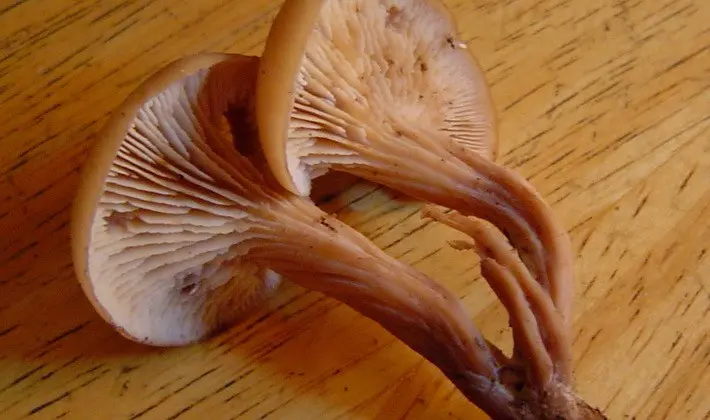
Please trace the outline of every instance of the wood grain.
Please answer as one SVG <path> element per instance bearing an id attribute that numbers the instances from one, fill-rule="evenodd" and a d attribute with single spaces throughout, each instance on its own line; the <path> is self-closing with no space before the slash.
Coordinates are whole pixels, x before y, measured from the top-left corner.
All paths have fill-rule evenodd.
<path id="1" fill-rule="evenodd" d="M 373 323 L 334 301 L 289 285 L 266 308 L 224 334 L 201 345 L 177 349 L 150 349 L 128 342 L 103 323 L 86 301 L 74 277 L 69 252 L 68 221 L 77 175 L 95 133 L 110 111 L 143 79 L 173 59 L 202 50 L 259 54 L 279 2 L 268 0 L 202 1 L 2 0 L 0 10 L 0 418 L 188 419 L 193 418 L 413 419 L 484 418 L 436 370 Z M 710 3 L 703 0 L 449 0 L 462 32 L 490 79 L 500 121 L 501 161 L 517 169 L 540 190 L 572 234 L 577 257 L 574 356 L 580 393 L 615 419 L 710 419 L 710 112 Z M 458 234 L 418 216 L 418 206 L 379 188 L 345 179 L 343 193 L 325 195 L 323 206 L 370 237 L 390 254 L 414 265 L 456 291 L 484 331 L 497 343 L 508 344 L 507 318 L 479 278 L 476 258 L 449 249 L 445 242 Z"/>

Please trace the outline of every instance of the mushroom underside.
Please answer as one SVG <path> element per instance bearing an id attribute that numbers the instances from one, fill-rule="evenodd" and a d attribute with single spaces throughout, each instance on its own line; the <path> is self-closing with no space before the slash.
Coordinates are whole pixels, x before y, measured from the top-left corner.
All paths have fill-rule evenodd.
<path id="1" fill-rule="evenodd" d="M 286 4 L 287 12 L 277 18 L 273 32 L 290 30 L 288 22 L 303 20 L 317 12 L 313 27 L 306 32 L 302 55 L 294 75 L 285 74 L 291 69 L 273 66 L 274 59 L 265 60 L 257 89 L 262 89 L 258 108 L 260 127 L 264 133 L 264 148 L 281 183 L 303 195 L 309 194 L 312 177 L 330 169 L 347 172 L 388 186 L 420 200 L 445 206 L 465 214 L 489 220 L 508 237 L 538 282 L 550 292 L 557 308 L 568 323 L 571 301 L 572 265 L 569 238 L 549 207 L 529 183 L 517 174 L 490 160 L 495 143 L 490 99 L 482 73 L 457 37 L 453 22 L 440 5 L 424 0 L 327 0 L 318 2 L 320 10 Z M 268 84 L 276 79 L 293 79 L 293 101 L 288 115 L 276 115 L 267 107 L 266 100 L 276 95 Z M 267 43 L 265 55 L 275 57 L 285 44 Z M 285 154 L 285 167 L 279 167 L 278 153 Z M 277 128 L 283 116 L 287 127 L 280 133 Z"/>
<path id="2" fill-rule="evenodd" d="M 124 334 L 135 340 L 156 345 L 181 345 L 197 341 L 233 324 L 238 318 L 259 305 L 280 283 L 280 275 L 245 260 L 232 246 L 248 238 L 245 208 L 249 203 L 228 191 L 230 181 L 217 164 L 210 162 L 210 153 L 200 153 L 196 143 L 212 144 L 211 154 L 231 148 L 222 132 L 230 130 L 227 120 L 209 112 L 227 106 L 222 99 L 229 94 L 214 95 L 215 90 L 224 89 L 228 77 L 252 82 L 258 65 L 257 58 L 236 57 L 173 83 L 138 107 L 106 176 L 91 226 L 91 239 L 87 257 L 89 290 L 104 316 Z M 250 106 L 251 96 L 239 94 L 232 96 L 229 108 Z M 233 93 L 247 92 L 239 82 L 230 82 Z M 208 164 L 199 166 L 200 159 Z"/>

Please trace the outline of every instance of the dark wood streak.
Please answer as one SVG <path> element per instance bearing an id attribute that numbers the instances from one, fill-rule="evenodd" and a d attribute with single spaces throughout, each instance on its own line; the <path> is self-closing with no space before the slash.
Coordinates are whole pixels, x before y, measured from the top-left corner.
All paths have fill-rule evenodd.
<path id="1" fill-rule="evenodd" d="M 582 293 L 582 296 L 586 296 L 587 294 L 591 289 L 594 285 L 596 280 L 597 280 L 597 276 L 596 275 L 586 284 L 585 288 Z"/>
<path id="2" fill-rule="evenodd" d="M 562 6 L 566 6 L 571 1 L 569 0 L 561 0 L 547 8 L 543 9 L 543 14 L 548 15 L 553 11 L 558 8 L 562 8 Z"/>
<path id="3" fill-rule="evenodd" d="M 702 296 L 707 298 L 708 296 L 707 292 L 703 289 L 703 287 L 699 285 L 697 290 L 691 298 L 689 302 L 681 314 L 681 316 L 685 316 L 690 310 L 693 306 L 697 300 L 698 298 Z"/>
<path id="4" fill-rule="evenodd" d="M 601 253 L 600 256 L 606 256 L 614 242 L 614 240 L 612 237 L 607 243 L 607 244 L 604 249 Z"/>
<path id="5" fill-rule="evenodd" d="M 613 67 L 609 72 L 609 78 L 613 80 L 622 76 L 626 73 L 630 71 L 636 69 L 635 64 L 637 61 L 637 57 L 631 57 L 625 61 Z M 628 84 L 629 86 L 633 84 L 633 82 Z"/>
<path id="6" fill-rule="evenodd" d="M 230 418 L 230 420 L 233 420 L 238 419 L 250 411 L 254 408 L 256 408 L 260 403 L 261 402 L 257 402 L 247 407 L 236 415 L 236 416 Z"/>
<path id="7" fill-rule="evenodd" d="M 689 172 L 684 179 L 681 184 L 678 193 L 683 192 L 688 185 L 689 182 L 695 173 L 697 167 L 693 167 Z"/>
<path id="8" fill-rule="evenodd" d="M 394 210 L 403 209 L 404 205 L 399 204 L 387 201 L 381 203 L 376 207 L 372 207 L 373 212 L 368 212 L 368 216 L 363 219 L 356 222 L 348 223 L 354 228 L 360 228 L 365 225 L 373 221 L 378 220 L 383 216 L 390 214 Z"/>
<path id="9" fill-rule="evenodd" d="M 209 395 L 209 394 L 199 398 L 193 402 L 183 408 L 174 414 L 166 418 L 166 420 L 174 420 L 178 418 L 192 409 L 209 398 L 211 395 Z"/>
<path id="10" fill-rule="evenodd" d="M 9 334 L 19 328 L 19 325 L 13 325 L 13 326 L 5 328 L 6 329 L 0 330 L 0 338 Z"/>
<path id="11" fill-rule="evenodd" d="M 333 211 L 336 214 L 341 212 L 347 208 L 360 202 L 368 198 L 377 192 L 383 190 L 383 186 L 375 186 L 372 190 L 368 191 L 363 194 L 344 204 Z"/>
<path id="12" fill-rule="evenodd" d="M 370 240 L 376 240 L 382 236 L 390 232 L 397 227 L 401 227 L 401 224 L 409 220 L 420 213 L 420 208 L 417 208 L 412 211 L 408 213 L 402 218 L 396 221 L 394 221 L 388 225 L 384 227 L 380 228 L 371 234 L 367 235 Z"/>
<path id="13" fill-rule="evenodd" d="M 651 22 L 651 26 L 657 27 L 686 12 L 691 12 L 691 14 L 697 11 L 697 9 L 694 4 L 689 4 L 680 9 L 664 17 L 659 21 L 652 23 Z"/>
<path id="14" fill-rule="evenodd" d="M 586 236 L 584 238 L 581 243 L 579 251 L 581 253 L 584 249 L 585 248 L 594 232 L 593 230 L 590 230 Z"/>
<path id="15" fill-rule="evenodd" d="M 659 71 L 652 76 L 654 79 L 661 76 L 666 73 L 670 72 L 678 68 L 687 62 L 710 50 L 710 43 L 696 50 L 691 53 L 684 56 L 670 65 Z"/>
<path id="16" fill-rule="evenodd" d="M 2 15 L 20 6 L 30 0 L 16 0 L 16 1 L 2 9 L 0 9 L 0 15 Z"/>
<path id="17" fill-rule="evenodd" d="M 0 393 L 2 393 L 13 387 L 17 386 L 27 379 L 35 373 L 44 368 L 47 364 L 42 364 L 24 373 L 15 379 L 9 384 L 0 390 Z"/>
<path id="18" fill-rule="evenodd" d="M 671 353 L 676 347 L 679 344 L 683 337 L 683 333 L 682 332 L 678 332 L 676 338 L 671 345 L 670 350 L 669 348 L 669 353 Z"/>
<path id="19" fill-rule="evenodd" d="M 38 241 L 34 241 L 24 246 L 17 251 L 13 254 L 7 259 L 2 262 L 4 263 L 18 259 L 24 255 L 29 251 L 38 245 L 39 243 Z"/>
<path id="20" fill-rule="evenodd" d="M 417 405 L 426 405 L 426 400 L 420 394 L 424 391 L 421 389 L 412 395 L 411 402 L 406 406 L 404 410 L 399 417 L 400 420 L 404 420 L 408 418 L 409 415 L 412 411 Z M 403 379 L 408 377 L 413 374 L 418 370 L 419 370 L 422 364 L 419 362 L 408 372 L 402 376 Z"/>
<path id="21" fill-rule="evenodd" d="M 637 308 L 634 312 L 629 319 L 629 324 L 633 323 L 634 320 L 637 319 L 641 312 L 641 309 L 639 308 Z"/>
<path id="22" fill-rule="evenodd" d="M 554 68 L 554 70 L 559 71 L 567 68 L 580 61 L 580 57 L 573 57 L 568 60 L 558 65 L 558 66 Z"/>
<path id="23" fill-rule="evenodd" d="M 549 85 L 551 81 L 549 80 L 540 84 L 531 90 L 525 93 L 513 101 L 508 105 L 504 107 L 503 111 L 508 111 L 526 99 L 530 97 L 539 91 L 544 87 Z"/>
<path id="24" fill-rule="evenodd" d="M 93 126 L 101 119 L 110 113 L 107 112 L 101 117 L 91 121 L 82 125 L 72 132 L 68 132 L 68 129 L 63 132 L 55 133 L 46 137 L 38 143 L 31 146 L 30 148 L 26 149 L 18 155 L 18 159 L 28 161 L 30 157 L 35 157 L 31 153 L 37 150 L 42 146 L 54 140 L 64 133 L 68 134 L 64 137 L 72 137 L 81 138 L 84 131 Z M 0 172 L 0 176 L 4 176 L 11 173 L 15 170 L 12 168 L 4 172 Z M 77 166 L 75 167 L 70 167 L 70 173 L 77 173 L 80 168 Z M 67 156 L 67 158 L 74 157 L 72 156 Z M 19 131 L 19 128 L 13 131 Z"/>
<path id="25" fill-rule="evenodd" d="M 250 356 L 255 360 L 260 360 L 298 338 L 298 333 L 287 333 L 284 337 L 276 336 L 267 343 L 250 353 Z M 322 316 L 339 305 L 335 302 L 331 300 L 331 304 L 325 309 L 317 312 L 315 311 L 311 314 L 315 317 Z M 318 302 L 317 302 L 312 305 L 308 308 L 315 306 Z M 325 298 L 321 299 L 325 301 Z"/>
<path id="26" fill-rule="evenodd" d="M 61 215 L 66 213 L 67 216 L 72 206 L 71 203 L 62 207 L 56 211 L 48 215 L 43 219 L 39 221 L 37 225 L 35 225 L 35 229 L 39 229 L 53 221 Z"/>
<path id="27" fill-rule="evenodd" d="M 431 225 L 435 223 L 431 220 L 428 220 L 416 227 L 407 231 L 401 235 L 398 239 L 388 244 L 381 247 L 385 252 L 390 249 L 399 244 L 408 238 L 416 233 L 425 229 Z"/>
<path id="28" fill-rule="evenodd" d="M 7 172 L 11 172 L 15 171 L 28 163 L 30 161 L 26 158 L 22 157 L 23 158 L 18 159 L 14 164 L 9 167 L 9 171 Z"/>
<path id="29" fill-rule="evenodd" d="M 66 15 L 58 15 L 60 19 L 27 39 L 24 46 L 28 46 L 48 40 L 52 36 L 76 22 L 91 13 L 92 9 L 92 6 L 88 6 Z"/>
<path id="30" fill-rule="evenodd" d="M 557 48 L 557 52 L 544 62 L 545 65 L 550 65 L 559 59 L 564 58 L 568 55 L 572 53 L 577 51 L 578 47 L 579 37 L 575 37 L 561 45 Z"/>
<path id="31" fill-rule="evenodd" d="M 355 367 L 373 355 L 392 344 L 394 341 L 389 341 L 380 343 L 353 360 L 338 367 L 325 374 L 326 377 L 331 378 L 338 376 Z M 281 402 L 275 407 L 260 416 L 259 419 L 264 419 L 270 416 L 281 408 L 287 405 L 296 399 L 300 397 L 300 393 L 322 382 L 324 378 L 317 377 L 305 383 L 303 386 L 298 387 L 297 391 L 294 396 L 287 399 Z M 248 413 L 255 408 L 262 404 L 266 400 L 262 400 L 244 410 L 238 414 L 235 418 L 238 418 Z"/>
<path id="32" fill-rule="evenodd" d="M 564 162 L 565 159 L 574 153 L 577 149 L 572 149 L 567 151 L 556 157 L 553 161 L 546 165 L 538 171 L 528 176 L 529 179 L 534 179 L 538 176 L 543 172 L 550 169 L 554 168 L 558 164 Z M 556 192 L 561 188 L 566 184 L 564 184 L 553 191 Z M 549 193 L 552 194 L 553 192 Z"/>
<path id="33" fill-rule="evenodd" d="M 610 399 L 606 404 L 603 409 L 605 412 L 608 411 L 612 404 L 621 393 L 624 389 L 624 386 L 620 386 L 615 392 Z"/>
<path id="34" fill-rule="evenodd" d="M 584 358 L 590 351 L 595 341 L 601 332 L 601 330 L 597 330 L 592 336 L 587 344 L 587 345 L 584 350 L 580 353 L 580 358 Z"/>
<path id="35" fill-rule="evenodd" d="M 229 347 L 225 352 L 230 352 L 233 347 L 246 343 L 251 337 L 257 333 L 259 328 L 268 325 L 267 320 L 272 317 L 279 316 L 284 308 L 290 306 L 300 299 L 309 296 L 309 292 L 305 291 L 293 297 L 252 321 L 247 324 L 238 326 L 232 330 L 225 334 L 225 336 L 219 339 L 214 347 L 219 348 L 225 346 Z M 231 342 L 237 337 L 243 337 L 236 344 Z M 245 335 L 245 332 L 251 332 L 251 335 Z M 257 330 L 251 331 L 256 328 Z"/>
<path id="36" fill-rule="evenodd" d="M 224 398 L 223 402 L 227 403 L 232 401 L 237 398 L 239 398 L 242 394 L 248 390 L 249 389 L 245 389 L 245 390 L 237 392 L 237 393 L 231 395 L 225 399 Z M 239 381 L 247 377 L 256 370 L 256 368 L 252 368 L 248 370 L 247 371 L 247 372 L 237 377 L 236 381 Z M 230 387 L 228 387 L 224 389 L 228 389 Z"/>
<path id="37" fill-rule="evenodd" d="M 582 23 L 586 20 L 600 12 L 603 8 L 603 6 L 601 6 L 597 8 L 574 20 L 572 23 L 576 25 Z"/>
<path id="38" fill-rule="evenodd" d="M 663 146 L 673 141 L 677 138 L 705 122 L 710 120 L 710 116 L 709 116 L 691 125 L 656 145 L 652 148 L 644 153 L 638 158 L 629 161 L 602 177 L 598 178 L 589 185 L 594 186 L 607 180 L 642 159 L 650 155 Z M 647 128 L 638 133 L 628 133 L 620 138 L 620 140 L 607 146 L 603 149 L 596 152 L 590 157 L 589 157 L 584 160 L 589 160 L 612 148 L 616 150 L 624 144 L 629 142 L 634 139 L 639 137 L 643 133 L 648 131 L 652 128 Z M 685 147 L 693 143 L 696 138 L 703 133 L 697 133 L 699 134 L 683 143 L 668 160 L 669 160 Z"/>
<path id="39" fill-rule="evenodd" d="M 650 393 L 646 398 L 644 403 L 647 404 L 652 401 L 654 397 L 659 391 L 669 377 L 675 370 L 675 368 L 678 363 L 683 357 L 684 353 L 681 351 L 673 360 L 668 368 L 662 377 L 656 383 Z M 660 405 L 656 405 L 656 409 L 651 413 L 651 418 L 656 418 L 652 416 L 652 415 L 659 406 Z M 663 418 L 668 418 L 666 417 L 660 417 Z"/>
<path id="40" fill-rule="evenodd" d="M 157 388 L 153 391 L 147 394 L 146 397 L 152 397 L 161 391 L 165 390 L 168 387 L 183 379 L 185 377 L 181 375 L 177 375 L 177 376 L 164 383 Z"/>
<path id="41" fill-rule="evenodd" d="M 552 128 L 545 129 L 537 133 L 526 140 L 509 151 L 503 156 L 508 158 L 502 162 L 506 165 L 510 165 L 515 161 L 516 157 L 515 155 L 517 151 L 528 145 L 532 145 L 533 150 L 537 142 L 544 136 L 549 133 L 553 131 L 554 128 L 550 127 Z"/>
<path id="42" fill-rule="evenodd" d="M 46 348 L 80 331 L 92 322 L 90 321 L 86 321 L 82 323 L 63 332 L 43 344 L 43 348 Z"/>
<path id="43" fill-rule="evenodd" d="M 170 394 L 162 398 L 156 403 L 151 405 L 142 411 L 132 415 L 129 420 L 134 420 L 139 418 L 143 416 L 158 407 L 164 402 L 173 396 L 208 376 L 217 371 L 220 367 L 215 367 L 204 372 L 200 375 L 193 379 Z"/>
<path id="44" fill-rule="evenodd" d="M 94 372 L 100 369 L 106 365 L 102 363 L 98 365 L 87 370 L 76 375 L 75 378 L 77 379 L 83 376 L 89 375 Z M 107 372 L 109 371 L 104 371 Z"/>
<path id="45" fill-rule="evenodd" d="M 93 19 L 88 23 L 95 24 L 101 21 L 110 16 L 116 12 L 128 7 L 135 3 L 135 1 L 124 1 L 113 7 L 110 8 Z"/>
<path id="46" fill-rule="evenodd" d="M 555 112 L 563 106 L 577 97 L 581 93 L 581 89 L 577 91 L 573 92 L 559 101 L 552 105 L 545 113 L 548 117 L 552 116 Z"/>
<path id="47" fill-rule="evenodd" d="M 22 382 L 26 384 L 26 389 L 30 389 L 40 383 L 51 378 L 54 374 L 63 369 L 71 365 L 77 361 L 83 356 L 72 358 L 72 359 L 53 371 L 48 372 L 36 379 L 31 382 L 25 382 L 25 379 L 30 378 L 31 374 L 24 377 Z M 8 409 L 13 407 L 28 399 L 32 395 L 26 392 L 22 397 L 18 399 L 12 404 L 6 408 Z M 6 390 L 17 384 L 12 384 L 0 392 L 1 393 Z M 40 368 L 46 367 L 48 364 L 41 364 Z M 75 378 L 76 379 L 83 375 L 77 375 Z M 31 373 L 34 373 L 38 370 L 36 370 Z"/>
<path id="48" fill-rule="evenodd" d="M 678 0 L 669 0 L 669 1 L 665 3 L 658 9 L 650 12 L 644 15 L 640 20 L 642 21 L 646 21 L 655 16 L 663 12 L 674 5 L 678 4 Z"/>
<path id="49" fill-rule="evenodd" d="M 572 233 L 574 232 L 578 229 L 594 219 L 594 216 L 588 216 L 588 217 L 574 225 L 570 228 L 570 232 Z"/>
<path id="50" fill-rule="evenodd" d="M 109 35 L 107 37 L 104 42 L 109 42 L 116 38 L 127 31 L 134 26 L 141 22 L 140 19 L 136 18 L 124 25 L 120 27 L 119 27 Z"/>
<path id="51" fill-rule="evenodd" d="M 67 398 L 74 392 L 89 385 L 94 382 L 100 379 L 103 375 L 109 371 L 108 369 L 100 374 L 77 386 L 63 393 L 57 397 L 31 409 L 27 414 L 27 416 L 32 416 L 40 412 L 54 404 L 63 400 Z"/>
<path id="52" fill-rule="evenodd" d="M 83 356 L 84 355 L 79 355 L 81 356 L 76 356 L 64 363 L 56 369 L 45 374 L 40 378 L 40 382 L 48 379 L 55 375 L 58 372 L 75 363 L 80 360 Z"/>
<path id="53" fill-rule="evenodd" d="M 643 198 L 639 204 L 634 211 L 632 218 L 636 218 L 640 213 L 646 204 L 647 204 L 649 196 L 647 195 L 643 197 Z"/>
<path id="54" fill-rule="evenodd" d="M 393 254 L 393 256 L 394 258 L 402 260 L 405 256 L 409 255 L 417 250 L 417 248 L 415 247 L 409 247 L 409 248 L 402 252 L 398 254 Z"/>
<path id="55" fill-rule="evenodd" d="M 410 264 L 414 267 L 423 262 L 434 256 L 440 252 L 445 248 L 441 247 L 433 251 L 428 253 Z"/>
<path id="56" fill-rule="evenodd" d="M 678 242 L 674 241 L 667 247 L 662 256 L 660 261 L 661 263 L 662 264 L 667 262 L 669 258 L 673 255 L 676 250 L 677 245 L 678 247 Z M 683 277 L 681 275 L 681 277 L 679 279 Z"/>
<path id="57" fill-rule="evenodd" d="M 87 44 L 78 48 L 70 54 L 66 55 L 54 64 L 48 67 L 43 69 L 40 73 L 42 76 L 47 75 L 53 72 L 74 58 L 86 51 L 91 47 L 93 43 L 87 43 Z M 33 99 L 32 95 L 27 99 Z M 101 38 L 97 38 L 94 42 L 99 40 Z"/>
<path id="58" fill-rule="evenodd" d="M 612 91 L 623 83 L 620 80 L 611 84 L 605 88 L 590 96 L 585 99 L 576 105 L 576 109 L 587 106 L 590 102 L 595 102 L 599 103 L 600 99 L 604 99 L 605 95 L 609 94 L 613 94 L 617 93 Z M 628 86 L 622 86 L 622 90 L 628 89 Z"/>
<path id="59" fill-rule="evenodd" d="M 656 332 L 658 331 L 658 326 L 656 326 L 656 328 L 651 332 L 643 343 L 639 346 L 639 350 L 635 353 L 631 359 L 632 362 L 636 362 L 638 358 L 648 346 L 648 345 L 654 337 Z M 636 340 L 634 340 L 634 345 L 636 342 Z"/>

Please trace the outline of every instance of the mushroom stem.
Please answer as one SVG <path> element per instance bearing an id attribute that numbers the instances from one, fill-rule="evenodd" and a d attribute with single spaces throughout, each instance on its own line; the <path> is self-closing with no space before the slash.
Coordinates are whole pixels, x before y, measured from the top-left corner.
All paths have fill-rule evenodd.
<path id="1" fill-rule="evenodd" d="M 367 131 L 367 138 L 374 140 L 363 145 L 361 141 L 341 140 L 341 144 L 362 158 L 362 162 L 329 164 L 333 169 L 351 173 L 403 192 L 417 199 L 451 208 L 465 215 L 473 216 L 490 221 L 507 236 L 537 280 L 548 291 L 556 308 L 561 315 L 565 328 L 569 328 L 572 301 L 573 267 L 571 248 L 567 233 L 556 219 L 550 207 L 527 181 L 516 173 L 458 145 L 450 139 L 444 138 L 426 144 L 413 133 L 406 139 L 375 129 Z M 400 129 L 399 136 L 405 136 L 404 131 Z M 430 147 L 437 144 L 445 147 Z"/>
<path id="2" fill-rule="evenodd" d="M 535 282 L 530 274 L 500 233 L 484 223 L 453 213 L 446 214 L 428 205 L 424 210 L 424 215 L 466 233 L 475 241 L 475 245 L 464 241 L 455 241 L 450 244 L 457 249 L 475 249 L 481 259 L 482 274 L 509 313 L 515 348 L 514 353 L 516 357 L 507 360 L 497 356 L 502 387 L 510 393 L 518 410 L 513 418 L 532 419 L 605 419 L 604 415 L 581 400 L 574 392 L 571 382 L 571 345 L 568 331 L 563 327 L 561 316 L 555 309 L 551 300 L 539 284 Z"/>
<path id="3" fill-rule="evenodd" d="M 361 236 L 340 221 L 324 214 L 312 204 L 300 202 L 305 200 L 295 198 L 285 203 L 286 208 L 276 207 L 268 219 L 275 221 L 253 229 L 260 239 L 253 244 L 248 244 L 247 259 L 251 262 L 270 268 L 304 287 L 322 292 L 346 303 L 384 326 L 391 332 L 448 373 L 468 371 L 490 381 L 498 380 L 496 364 L 487 344 L 467 314 L 460 302 L 452 293 L 412 268 L 394 259 L 375 247 L 362 247 L 354 240 L 344 240 L 345 237 Z"/>
<path id="4" fill-rule="evenodd" d="M 524 180 L 513 172 L 484 159 L 471 158 L 477 167 L 454 166 L 452 157 L 438 158 L 439 165 L 428 171 L 421 159 L 399 159 L 395 165 L 333 165 L 334 169 L 348 172 L 401 191 L 417 199 L 441 205 L 458 211 L 464 214 L 488 220 L 507 235 L 517 249 L 527 266 L 534 272 L 538 282 L 548 289 L 556 306 L 567 324 L 571 310 L 573 273 L 572 259 L 567 234 L 557 222 L 548 206 Z M 448 164 L 442 164 L 442 159 L 446 159 Z"/>
<path id="5" fill-rule="evenodd" d="M 550 381 L 553 373 L 549 366 L 554 363 L 555 374 L 563 381 L 569 383 L 572 376 L 572 361 L 570 337 L 562 322 L 560 315 L 556 310 L 552 301 L 540 284 L 536 282 L 510 246 L 499 232 L 479 221 L 457 214 L 445 214 L 429 206 L 424 209 L 424 215 L 443 223 L 468 235 L 476 242 L 476 246 L 456 243 L 458 249 L 474 248 L 482 260 L 483 275 L 511 314 L 512 322 L 518 324 L 512 328 L 521 336 L 523 351 L 536 363 L 537 379 L 543 387 Z M 537 347 L 543 343 L 550 355 L 541 355 Z"/>
<path id="6" fill-rule="evenodd" d="M 521 262 L 512 262 L 513 250 L 504 248 L 501 237 L 462 216 L 427 211 L 428 215 L 472 233 L 484 260 L 483 273 L 510 313 L 516 342 L 521 350 L 521 359 L 509 359 L 494 345 L 487 342 L 467 315 L 460 301 L 446 289 L 411 267 L 390 257 L 357 232 L 333 217 L 326 215 L 306 199 L 291 197 L 265 207 L 269 210 L 260 215 L 261 222 L 250 229 L 255 240 L 241 244 L 244 258 L 251 263 L 271 269 L 303 287 L 323 293 L 344 303 L 377 323 L 436 366 L 469 400 L 495 419 L 600 419 L 604 417 L 579 417 L 583 409 L 597 414 L 575 395 L 564 371 L 567 360 L 559 359 L 557 345 L 564 354 L 569 343 L 563 329 L 558 328 L 561 321 L 550 300 L 533 280 Z M 543 343 L 542 332 L 550 340 Z"/>
<path id="7" fill-rule="evenodd" d="M 319 144 L 295 150 L 301 157 L 301 163 L 312 170 L 333 169 L 353 174 L 403 192 L 419 200 L 441 205 L 491 222 L 509 238 L 539 283 L 547 289 L 567 329 L 569 327 L 572 302 L 573 266 L 571 247 L 567 233 L 557 220 L 551 208 L 528 181 L 518 174 L 463 146 L 448 135 L 419 126 L 415 128 L 414 123 L 393 116 L 384 126 L 378 117 L 350 100 L 341 93 L 336 94 L 333 100 L 323 100 L 315 91 L 319 91 L 316 79 L 309 79 L 309 84 L 299 92 L 295 105 L 300 114 L 293 117 L 290 135 L 296 138 L 317 140 Z M 311 62 L 306 61 L 304 65 L 315 73 Z"/>

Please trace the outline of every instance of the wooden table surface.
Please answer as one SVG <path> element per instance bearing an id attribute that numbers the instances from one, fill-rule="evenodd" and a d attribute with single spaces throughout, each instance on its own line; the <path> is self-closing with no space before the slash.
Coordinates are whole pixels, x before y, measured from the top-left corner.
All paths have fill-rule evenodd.
<path id="1" fill-rule="evenodd" d="M 266 308 L 222 335 L 200 345 L 176 349 L 149 349 L 121 338 L 97 316 L 78 287 L 70 259 L 68 223 L 78 172 L 95 133 L 109 112 L 143 79 L 160 67 L 181 56 L 206 50 L 259 54 L 280 1 L 265 0 L 113 0 L 1 0 L 0 13 L 0 418 L 143 419 L 265 419 L 468 419 L 485 417 L 450 385 L 437 370 L 372 322 L 332 300 L 288 284 Z M 710 2 L 703 0 L 449 0 L 465 38 L 486 71 L 500 119 L 501 162 L 517 169 L 537 187 L 572 234 L 576 254 L 575 361 L 579 393 L 614 419 L 710 419 Z M 323 205 L 396 257 L 414 265 L 455 291 L 485 333 L 496 343 L 509 344 L 506 316 L 479 277 L 476 257 L 451 250 L 445 242 L 458 234 L 442 226 L 420 220 L 417 207 L 368 184 L 355 184 Z"/>

